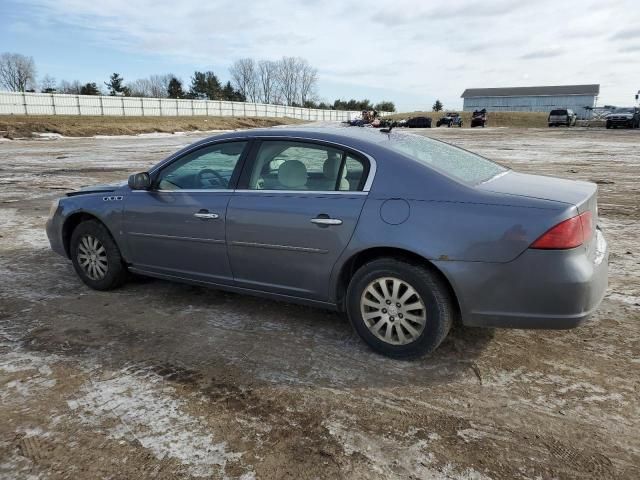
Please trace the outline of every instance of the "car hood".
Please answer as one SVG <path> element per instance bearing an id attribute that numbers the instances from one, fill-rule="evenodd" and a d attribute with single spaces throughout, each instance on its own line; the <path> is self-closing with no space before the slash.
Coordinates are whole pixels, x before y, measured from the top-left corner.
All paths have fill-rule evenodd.
<path id="1" fill-rule="evenodd" d="M 479 189 L 489 192 L 560 202 L 573 205 L 579 207 L 597 191 L 597 185 L 590 182 L 578 181 L 546 176 L 527 174 L 512 171 L 508 171 L 478 186 Z"/>
<path id="2" fill-rule="evenodd" d="M 627 113 L 611 113 L 613 114 L 609 114 L 608 117 L 615 117 L 632 118 L 633 116 L 633 114 Z"/>
<path id="3" fill-rule="evenodd" d="M 121 183 L 95 185 L 83 187 L 78 190 L 65 194 L 68 196 L 72 196 L 88 194 L 96 193 L 100 193 L 113 192 L 121 188 L 126 185 L 126 182 L 119 182 Z"/>

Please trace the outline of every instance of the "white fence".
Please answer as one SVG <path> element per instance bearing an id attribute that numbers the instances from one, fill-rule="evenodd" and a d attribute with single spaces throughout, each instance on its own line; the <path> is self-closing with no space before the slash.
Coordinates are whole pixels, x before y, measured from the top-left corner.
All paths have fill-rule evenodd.
<path id="1" fill-rule="evenodd" d="M 353 119 L 362 112 L 314 109 L 279 105 L 224 101 L 106 96 L 69 95 L 61 94 L 10 92 L 0 92 L 0 115 L 60 115 L 93 116 L 220 116 L 243 117 L 286 117 L 312 121 L 343 121 Z"/>

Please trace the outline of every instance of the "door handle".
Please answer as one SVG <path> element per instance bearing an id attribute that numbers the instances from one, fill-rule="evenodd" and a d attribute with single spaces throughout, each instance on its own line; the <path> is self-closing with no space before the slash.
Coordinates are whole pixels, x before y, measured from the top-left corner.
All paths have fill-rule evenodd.
<path id="1" fill-rule="evenodd" d="M 314 218 L 310 220 L 311 222 L 312 223 L 324 226 L 336 225 L 340 225 L 344 222 L 340 219 L 330 218 L 324 218 L 320 217 L 318 218 Z"/>
<path id="2" fill-rule="evenodd" d="M 219 215 L 215 213 L 201 212 L 196 212 L 198 213 L 194 213 L 194 216 L 201 219 L 205 220 L 210 219 L 218 219 Z"/>

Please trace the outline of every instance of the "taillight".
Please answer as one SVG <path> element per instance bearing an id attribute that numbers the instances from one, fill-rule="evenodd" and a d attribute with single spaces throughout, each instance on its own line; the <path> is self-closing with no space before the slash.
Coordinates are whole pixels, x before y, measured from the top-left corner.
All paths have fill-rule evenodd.
<path id="1" fill-rule="evenodd" d="M 593 233 L 593 219 L 591 211 L 587 211 L 577 216 L 571 218 L 560 223 L 553 227 L 532 243 L 530 248 L 539 249 L 569 249 L 582 245 L 585 241 L 589 241 Z"/>

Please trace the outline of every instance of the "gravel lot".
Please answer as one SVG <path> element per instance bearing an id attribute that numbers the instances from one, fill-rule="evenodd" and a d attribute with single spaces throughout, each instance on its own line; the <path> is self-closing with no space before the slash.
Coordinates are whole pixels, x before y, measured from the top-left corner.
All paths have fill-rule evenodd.
<path id="1" fill-rule="evenodd" d="M 590 129 L 441 129 L 419 132 L 466 147 L 522 171 L 597 181 L 600 185 L 600 217 L 611 249 L 610 288 L 593 321 L 572 331 L 517 331 L 456 328 L 432 357 L 412 362 L 393 361 L 373 354 L 354 336 L 345 320 L 330 312 L 155 280 L 138 279 L 111 293 L 91 291 L 77 279 L 69 262 L 49 251 L 43 228 L 51 200 L 69 189 L 126 178 L 199 137 L 190 135 L 0 141 L 0 478 L 234 478 L 249 479 L 374 478 L 455 479 L 640 478 L 640 132 Z"/>

